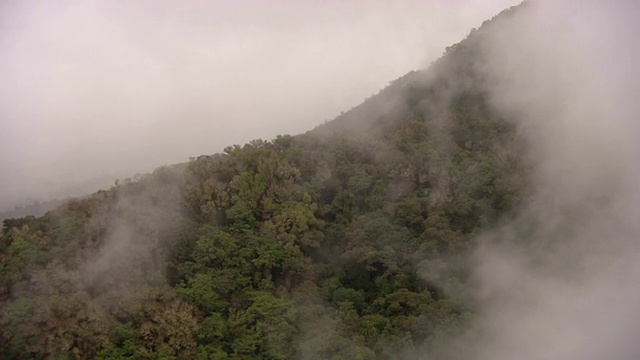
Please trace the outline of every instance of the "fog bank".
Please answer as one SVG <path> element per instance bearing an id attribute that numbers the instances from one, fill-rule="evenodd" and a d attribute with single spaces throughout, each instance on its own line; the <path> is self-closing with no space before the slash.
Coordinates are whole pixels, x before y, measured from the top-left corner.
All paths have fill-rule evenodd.
<path id="1" fill-rule="evenodd" d="M 504 19 L 482 34 L 487 45 L 482 71 L 491 81 L 491 94 L 494 105 L 517 122 L 520 132 L 531 144 L 534 161 L 533 196 L 521 210 L 516 220 L 481 235 L 481 248 L 476 255 L 476 292 L 480 300 L 480 317 L 465 338 L 456 342 L 450 352 L 454 358 L 493 359 L 545 359 L 549 360 L 634 359 L 640 357 L 640 347 L 634 338 L 640 329 L 640 287 L 636 284 L 640 270 L 640 199 L 638 188 L 640 181 L 637 160 L 639 138 L 637 118 L 639 87 L 637 66 L 640 50 L 637 41 L 640 4 L 624 1 L 592 1 L 534 2 L 512 17 Z"/>

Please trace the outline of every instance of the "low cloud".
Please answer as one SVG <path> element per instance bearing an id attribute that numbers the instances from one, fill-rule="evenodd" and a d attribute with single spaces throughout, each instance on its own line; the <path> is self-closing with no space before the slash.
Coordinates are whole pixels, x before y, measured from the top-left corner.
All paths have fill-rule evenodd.
<path id="1" fill-rule="evenodd" d="M 583 1 L 547 2 L 532 2 L 512 16 L 498 20 L 486 31 L 476 33 L 487 45 L 482 71 L 491 81 L 491 95 L 494 106 L 516 121 L 520 132 L 530 144 L 534 162 L 533 194 L 514 221 L 484 233 L 480 239 L 481 246 L 475 256 L 476 292 L 480 302 L 480 316 L 465 337 L 457 341 L 451 353 L 474 359 L 634 359 L 640 357 L 640 347 L 634 337 L 640 329 L 640 289 L 636 284 L 640 269 L 640 211 L 638 153 L 637 95 L 640 89 L 637 73 L 638 46 L 635 37 L 640 6 L 624 1 Z"/>
<path id="2" fill-rule="evenodd" d="M 226 146 L 258 138 L 269 138 L 282 133 L 302 133 L 350 108 L 408 71 L 425 66 L 484 19 L 516 1 L 501 0 L 491 1 L 468 0 L 454 3 L 445 1 L 388 3 L 383 1 L 348 3 L 218 1 L 181 3 L 149 1 L 124 2 L 100 1 L 66 1 L 51 3 L 11 0 L 0 3 L 0 161 L 0 211 L 28 201 L 92 192 L 115 181 L 169 163 L 186 161 L 188 157 L 219 152 Z"/>

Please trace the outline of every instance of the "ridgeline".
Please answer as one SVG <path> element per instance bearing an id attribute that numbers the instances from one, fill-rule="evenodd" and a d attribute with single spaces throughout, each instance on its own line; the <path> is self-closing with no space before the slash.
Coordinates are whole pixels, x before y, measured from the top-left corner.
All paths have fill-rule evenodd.
<path id="1" fill-rule="evenodd" d="M 393 359 L 433 355 L 462 333 L 476 313 L 469 261 L 479 233 L 510 216 L 527 194 L 529 165 L 526 144 L 518 135 L 515 124 L 492 107 L 486 87 L 489 81 L 477 69 L 482 59 L 482 35 L 495 18 L 452 47 L 428 69 L 410 72 L 352 110 L 306 133 L 228 147 L 222 154 L 198 157 L 189 162 L 160 168 L 150 174 L 130 179 L 79 200 L 69 201 L 43 216 L 6 219 L 0 237 L 0 357 L 6 359 Z M 511 8 L 496 18 L 508 16 L 518 9 Z"/>

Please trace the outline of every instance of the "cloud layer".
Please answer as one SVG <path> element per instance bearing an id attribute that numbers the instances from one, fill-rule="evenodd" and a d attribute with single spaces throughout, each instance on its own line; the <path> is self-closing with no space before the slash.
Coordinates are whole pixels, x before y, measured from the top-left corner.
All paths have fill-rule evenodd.
<path id="1" fill-rule="evenodd" d="M 3 1 L 0 7 L 0 163 L 0 211 L 21 202 L 88 191 L 111 184 L 115 178 L 128 176 L 168 163 L 185 161 L 190 156 L 214 153 L 231 144 L 288 133 L 301 133 L 353 106 L 408 71 L 429 65 L 446 47 L 464 37 L 470 29 L 516 0 L 479 1 L 382 2 L 216 1 L 169 2 L 165 1 L 67 1 L 59 2 Z"/>

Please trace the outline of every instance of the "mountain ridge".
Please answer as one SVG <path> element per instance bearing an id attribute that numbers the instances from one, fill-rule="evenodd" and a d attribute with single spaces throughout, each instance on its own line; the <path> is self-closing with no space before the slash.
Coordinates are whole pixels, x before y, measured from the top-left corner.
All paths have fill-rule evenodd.
<path id="1" fill-rule="evenodd" d="M 521 204 L 528 188 L 526 148 L 519 140 L 516 126 L 493 108 L 477 69 L 476 37 L 491 21 L 448 50 L 429 70 L 409 72 L 357 107 L 307 133 L 229 146 L 220 154 L 198 156 L 188 162 L 165 167 L 66 204 L 38 218 L 6 219 L 0 237 L 0 293 L 1 311 L 0 349 L 6 358 L 80 358 L 325 359 L 393 359 L 421 353 L 438 354 L 468 326 L 476 311 L 468 259 L 479 233 L 506 218 Z M 461 353 L 446 356 L 452 359 L 465 356 Z"/>

